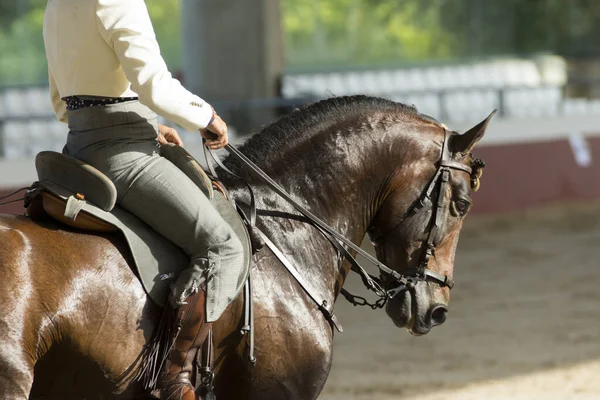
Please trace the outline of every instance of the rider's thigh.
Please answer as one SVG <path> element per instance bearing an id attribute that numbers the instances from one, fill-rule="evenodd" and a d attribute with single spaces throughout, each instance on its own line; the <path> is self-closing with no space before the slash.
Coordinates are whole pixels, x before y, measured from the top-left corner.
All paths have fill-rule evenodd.
<path id="1" fill-rule="evenodd" d="M 132 180 L 122 194 L 120 203 L 122 207 L 139 217 L 159 233 L 179 246 L 188 254 L 193 255 L 213 251 L 218 248 L 219 252 L 236 253 L 242 251 L 241 243 L 230 226 L 221 216 L 211 202 L 204 194 L 186 175 L 167 159 L 156 155 L 153 160 Z"/>

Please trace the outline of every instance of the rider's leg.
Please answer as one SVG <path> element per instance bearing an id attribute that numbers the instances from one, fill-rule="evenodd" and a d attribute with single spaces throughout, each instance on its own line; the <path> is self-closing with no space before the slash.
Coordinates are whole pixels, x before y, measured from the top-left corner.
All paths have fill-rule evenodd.
<path id="1" fill-rule="evenodd" d="M 183 249 L 191 258 L 190 270 L 182 272 L 178 283 L 182 284 L 185 279 L 196 279 L 199 273 L 206 270 L 205 261 L 208 257 L 209 266 L 214 274 L 219 274 L 222 268 L 232 264 L 239 265 L 243 260 L 243 246 L 233 230 L 217 211 L 212 203 L 192 181 L 171 162 L 162 157 L 151 156 L 152 161 L 131 177 L 120 177 L 114 180 L 120 194 L 119 201 L 121 206 L 136 215 L 158 232 Z M 206 319 L 213 322 L 217 316 L 208 314 Z M 181 304 L 186 296 L 176 299 Z M 209 290 L 214 289 L 209 284 Z M 219 297 L 217 292 L 214 297 Z M 221 290 L 218 286 L 215 290 Z"/>
<path id="2" fill-rule="evenodd" d="M 217 319 L 225 304 L 232 300 L 235 283 L 225 282 L 221 286 L 219 276 L 223 268 L 234 265 L 240 265 L 243 261 L 243 246 L 230 226 L 223 220 L 210 201 L 183 172 L 167 160 L 158 155 L 156 121 L 156 115 L 137 102 L 91 107 L 69 113 L 69 135 L 65 152 L 90 164 L 106 174 L 116 185 L 120 205 L 137 216 L 166 238 L 170 240 L 190 256 L 190 267 L 182 272 L 175 285 L 175 306 L 185 303 L 178 312 L 183 315 L 179 337 L 169 357 L 168 370 L 172 373 L 162 376 L 169 382 L 163 382 L 163 386 L 182 388 L 185 394 L 190 390 L 187 360 L 193 359 L 205 334 L 204 321 L 211 322 Z M 203 306 L 192 306 L 190 297 L 207 276 L 209 270 L 214 278 L 207 280 L 207 294 L 200 290 L 200 295 L 210 298 L 209 304 L 204 307 L 204 300 L 197 302 Z M 178 367 L 180 377 L 173 377 Z"/>
<path id="3" fill-rule="evenodd" d="M 194 391 L 190 381 L 193 363 L 198 350 L 206 338 L 209 329 L 206 320 L 214 321 L 217 316 L 204 314 L 206 309 L 210 314 L 214 309 L 205 306 L 206 294 L 204 288 L 198 288 L 203 278 L 207 278 L 205 272 L 219 274 L 221 269 L 243 261 L 243 246 L 229 225 L 225 222 L 206 196 L 174 165 L 162 157 L 152 157 L 156 158 L 136 175 L 120 200 L 122 206 L 137 215 L 160 233 L 171 240 L 191 256 L 190 268 L 182 272 L 176 283 L 176 300 L 187 303 L 178 307 L 177 322 L 181 328 L 163 371 L 159 385 L 163 388 L 162 399 L 177 400 L 195 399 Z M 208 290 L 221 290 L 212 285 L 212 279 L 207 282 Z M 212 292 L 211 300 L 218 298 L 220 294 Z M 117 188 L 122 180 L 117 179 Z"/>
<path id="4" fill-rule="evenodd" d="M 159 386 L 161 390 L 161 400 L 196 400 L 194 389 L 191 383 L 193 371 L 193 364 L 198 350 L 206 339 L 212 324 L 204 321 L 204 311 L 206 298 L 204 289 L 200 289 L 197 293 L 191 296 L 186 300 L 186 304 L 178 308 L 176 320 L 182 327 L 161 373 Z"/>

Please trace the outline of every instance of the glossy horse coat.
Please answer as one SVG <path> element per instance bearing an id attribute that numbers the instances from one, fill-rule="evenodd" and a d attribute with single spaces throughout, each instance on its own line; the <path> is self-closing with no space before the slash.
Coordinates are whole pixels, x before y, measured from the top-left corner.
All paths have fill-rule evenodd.
<path id="1" fill-rule="evenodd" d="M 101 236 L 72 231 L 52 221 L 34 221 L 24 217 L 2 215 L 0 225 L 0 398 L 19 400 L 31 399 L 144 399 L 144 393 L 128 372 L 152 333 L 160 311 L 148 299 L 127 261 L 128 253 L 117 234 Z M 435 173 L 445 130 L 437 121 L 417 113 L 416 109 L 381 99 L 359 96 L 329 99 L 292 113 L 253 137 L 240 149 L 306 207 L 354 242 L 359 244 L 367 231 L 372 234 L 392 232 L 376 248 L 380 260 L 399 272 L 412 268 L 419 262 L 431 220 L 431 205 L 398 224 L 429 183 Z M 239 297 L 214 326 L 216 379 L 215 386 L 217 399 L 316 399 L 325 384 L 331 364 L 333 328 L 276 258 L 265 248 L 256 255 L 253 272 L 256 333 L 256 366 L 247 361 L 246 338 L 241 333 L 243 300 Z M 260 216 L 258 226 L 293 262 L 320 296 L 333 304 L 350 269 L 332 245 L 288 205 L 241 169 L 239 163 L 229 160 L 228 165 L 255 186 Z M 449 298 L 449 289 L 423 282 L 388 303 L 386 310 L 395 324 L 421 335 L 443 321 Z M 429 268 L 452 277 L 455 251 L 463 218 L 470 205 L 470 174 L 452 170 L 445 200 L 443 223 Z M 471 164 L 470 151 L 486 129 L 487 119 L 464 135 L 452 135 L 450 144 L 456 161 Z M 241 183 L 233 179 L 224 179 L 236 199 L 243 204 L 248 199 Z"/>

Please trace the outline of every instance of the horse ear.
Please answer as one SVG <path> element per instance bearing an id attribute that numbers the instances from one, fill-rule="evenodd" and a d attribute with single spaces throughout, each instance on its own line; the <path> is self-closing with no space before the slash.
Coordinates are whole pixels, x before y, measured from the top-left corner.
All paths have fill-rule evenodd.
<path id="1" fill-rule="evenodd" d="M 454 154 L 459 152 L 465 154 L 470 152 L 475 145 L 483 136 L 486 130 L 487 126 L 489 122 L 496 112 L 498 110 L 493 110 L 487 118 L 466 132 L 462 134 L 458 135 L 452 135 L 449 142 L 450 149 Z"/>

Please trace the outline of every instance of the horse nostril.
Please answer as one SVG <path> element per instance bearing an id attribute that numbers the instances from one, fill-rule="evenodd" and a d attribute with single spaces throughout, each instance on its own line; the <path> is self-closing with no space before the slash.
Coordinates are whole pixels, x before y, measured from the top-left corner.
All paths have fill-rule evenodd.
<path id="1" fill-rule="evenodd" d="M 432 310 L 431 315 L 432 326 L 436 326 L 440 325 L 444 323 L 447 317 L 447 313 L 448 311 L 446 307 L 447 306 L 439 305 L 441 306 L 437 306 Z"/>

